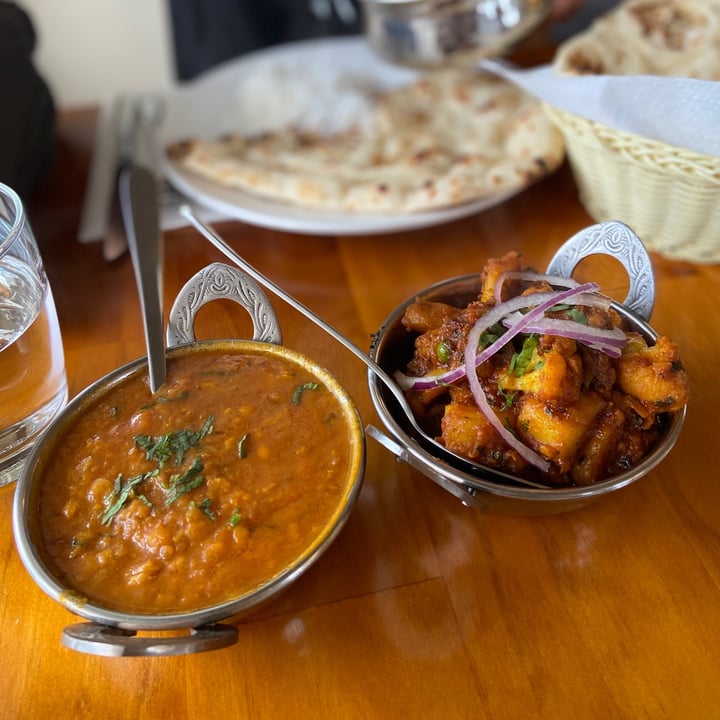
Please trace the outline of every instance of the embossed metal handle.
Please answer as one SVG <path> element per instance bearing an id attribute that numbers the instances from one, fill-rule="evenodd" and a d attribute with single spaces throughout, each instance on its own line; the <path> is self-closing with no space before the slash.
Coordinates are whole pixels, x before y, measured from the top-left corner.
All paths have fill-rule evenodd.
<path id="1" fill-rule="evenodd" d="M 236 268 L 222 263 L 213 263 L 195 274 L 180 291 L 174 303 L 169 316 L 167 335 L 168 346 L 172 346 L 195 341 L 194 326 L 195 319 L 201 307 L 207 303 L 219 299 L 231 299 L 246 309 L 252 318 L 254 331 L 252 340 L 277 344 L 282 344 L 282 337 L 277 317 L 271 304 L 261 287 L 250 277 Z"/>
<path id="2" fill-rule="evenodd" d="M 237 627 L 221 624 L 206 625 L 191 629 L 189 635 L 157 637 L 138 636 L 132 631 L 127 631 L 93 622 L 75 624 L 64 628 L 62 636 L 62 644 L 70 649 L 91 654 L 111 657 L 128 656 L 161 656 L 193 654 L 227 647 L 237 642 L 238 632 Z"/>
<path id="3" fill-rule="evenodd" d="M 586 227 L 564 243 L 550 262 L 547 269 L 548 273 L 570 278 L 578 263 L 593 254 L 606 254 L 620 261 L 628 273 L 630 284 L 629 291 L 623 305 L 644 319 L 648 321 L 653 311 L 655 288 L 651 261 L 647 251 L 639 237 L 625 224 L 615 221 L 609 221 Z"/>

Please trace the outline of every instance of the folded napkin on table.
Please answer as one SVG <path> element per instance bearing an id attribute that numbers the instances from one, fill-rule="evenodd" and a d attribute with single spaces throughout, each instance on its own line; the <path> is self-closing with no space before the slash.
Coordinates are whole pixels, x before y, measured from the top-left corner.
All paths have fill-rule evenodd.
<path id="1" fill-rule="evenodd" d="M 149 168 L 158 179 L 158 196 L 161 230 L 167 230 L 187 226 L 188 222 L 178 211 L 181 204 L 189 201 L 163 181 L 163 151 L 159 144 L 159 130 L 163 113 L 163 99 L 158 95 L 140 96 L 121 96 L 100 108 L 94 147 L 78 232 L 78 240 L 85 243 L 103 241 L 105 258 L 112 260 L 123 254 L 127 248 L 117 209 L 117 178 L 121 169 L 129 165 L 138 165 Z M 221 221 L 225 217 L 217 212 L 205 211 L 204 216 L 210 222 Z"/>
<path id="2" fill-rule="evenodd" d="M 640 75 L 603 75 L 559 76 L 549 64 L 528 70 L 517 70 L 505 63 L 485 59 L 479 64 L 482 68 L 501 76 L 558 109 L 575 114 L 609 127 L 713 157 L 720 156 L 720 82 L 687 78 Z"/>

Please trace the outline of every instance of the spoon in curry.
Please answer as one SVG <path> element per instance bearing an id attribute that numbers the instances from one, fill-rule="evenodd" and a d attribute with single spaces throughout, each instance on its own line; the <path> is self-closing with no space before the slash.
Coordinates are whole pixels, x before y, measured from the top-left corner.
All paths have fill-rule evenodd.
<path id="1" fill-rule="evenodd" d="M 358 347 L 325 321 L 258 271 L 238 254 L 220 237 L 200 220 L 188 205 L 182 205 L 179 211 L 206 239 L 252 278 L 275 294 L 321 328 L 364 363 L 378 378 L 393 395 L 403 413 L 416 433 L 440 455 L 452 459 L 453 463 L 460 464 L 472 472 L 486 473 L 487 469 L 477 463 L 452 452 L 429 435 L 425 431 L 419 424 L 401 388 L 383 368 Z M 549 485 L 514 476 L 505 481 L 537 488 L 548 489 Z"/>
<path id="2" fill-rule="evenodd" d="M 150 387 L 153 394 L 165 383 L 166 367 L 161 291 L 162 283 L 162 244 L 157 203 L 157 183 L 151 172 L 143 167 L 131 167 L 122 172 L 119 179 L 120 203 L 142 309 L 147 350 Z"/>

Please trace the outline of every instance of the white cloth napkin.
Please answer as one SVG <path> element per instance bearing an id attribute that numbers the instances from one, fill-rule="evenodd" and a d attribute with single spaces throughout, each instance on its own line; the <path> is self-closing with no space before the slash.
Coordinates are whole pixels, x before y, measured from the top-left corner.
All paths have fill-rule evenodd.
<path id="1" fill-rule="evenodd" d="M 557 76 L 550 65 L 524 70 L 516 70 L 506 63 L 484 59 L 479 65 L 485 70 L 499 75 L 553 106 L 610 127 L 706 155 L 720 158 L 720 82 L 684 78 L 649 76 Z"/>
<path id="2" fill-rule="evenodd" d="M 190 223 L 178 211 L 181 204 L 189 201 L 178 193 L 167 189 L 162 179 L 162 148 L 159 143 L 159 130 L 161 126 L 163 97 L 157 94 L 118 96 L 115 100 L 100 107 L 93 152 L 78 231 L 78 240 L 84 244 L 97 241 L 119 243 L 111 253 L 113 259 L 125 250 L 124 238 L 115 233 L 111 233 L 111 211 L 116 193 L 117 173 L 121 165 L 131 163 L 148 167 L 156 174 L 160 188 L 159 199 L 159 211 L 161 230 L 169 230 L 186 226 Z M 207 220 L 213 222 L 224 220 L 228 216 L 214 211 L 208 211 Z M 137 109 L 133 112 L 128 110 L 128 106 L 134 103 Z"/>

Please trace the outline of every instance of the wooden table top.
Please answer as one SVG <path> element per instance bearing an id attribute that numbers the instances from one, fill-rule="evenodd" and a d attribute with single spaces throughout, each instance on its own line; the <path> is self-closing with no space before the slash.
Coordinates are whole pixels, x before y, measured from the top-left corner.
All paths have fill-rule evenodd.
<path id="1" fill-rule="evenodd" d="M 344 530 L 323 557 L 279 598 L 239 622 L 239 642 L 230 648 L 188 656 L 149 658 L 106 658 L 73 651 L 60 646 L 62 628 L 80 620 L 44 594 L 26 572 L 17 555 L 11 533 L 12 487 L 0 490 L 0 696 L 0 718 L 216 718 L 672 718 L 720 717 L 720 494 L 715 459 L 720 398 L 716 359 L 720 340 L 720 269 L 653 257 L 658 290 L 652 325 L 679 343 L 692 386 L 685 429 L 670 456 L 647 477 L 609 497 L 568 513 L 531 518 L 472 510 L 368 438 L 364 488 Z M 592 222 L 579 203 L 570 171 L 567 167 L 494 209 L 442 226 L 374 237 L 313 237 L 226 222 L 217 226 L 229 243 L 255 266 L 363 348 L 394 306 L 420 289 L 444 278 L 478 271 L 487 258 L 518 248 L 527 262 L 543 268 L 564 239 Z M 100 244 L 79 245 L 76 234 L 94 127 L 94 112 L 77 111 L 60 116 L 58 157 L 47 181 L 29 201 L 29 213 L 47 265 L 63 333 L 71 396 L 124 362 L 144 354 L 143 329 L 130 258 L 105 263 Z M 351 391 L 365 423 L 380 425 L 369 396 L 363 364 L 290 307 L 274 299 L 287 345 L 324 364 Z M 187 227 L 165 234 L 165 308 L 192 273 L 222 256 Z M 248 336 L 248 320 L 241 310 L 219 303 L 203 310 L 197 324 L 199 337 Z M 605 282 L 609 291 L 621 290 L 622 280 Z"/>

